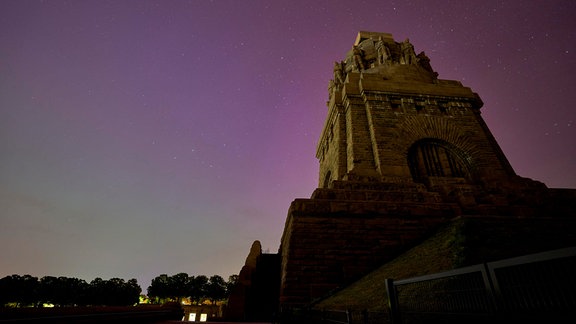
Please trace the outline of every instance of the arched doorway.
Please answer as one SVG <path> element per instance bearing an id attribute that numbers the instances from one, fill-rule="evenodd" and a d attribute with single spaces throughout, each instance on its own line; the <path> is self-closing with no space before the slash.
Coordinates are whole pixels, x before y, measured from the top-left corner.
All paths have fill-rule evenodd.
<path id="1" fill-rule="evenodd" d="M 444 141 L 436 139 L 422 139 L 413 144 L 408 153 L 408 162 L 413 179 L 419 183 L 430 177 L 453 177 L 470 179 L 470 174 L 469 167 L 464 159 L 461 151 L 454 146 Z"/>

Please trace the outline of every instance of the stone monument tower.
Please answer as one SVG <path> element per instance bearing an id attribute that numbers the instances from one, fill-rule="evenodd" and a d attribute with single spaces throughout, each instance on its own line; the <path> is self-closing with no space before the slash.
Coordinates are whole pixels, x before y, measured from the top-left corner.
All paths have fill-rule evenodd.
<path id="1" fill-rule="evenodd" d="M 347 55 L 345 61 L 334 63 L 334 79 L 330 81 L 329 90 L 328 114 L 318 146 L 317 157 L 320 161 L 320 188 L 332 188 L 334 181 L 360 181 L 425 184 L 428 188 L 446 184 L 489 185 L 489 179 L 512 181 L 519 180 L 480 116 L 481 101 L 478 95 L 457 81 L 439 80 L 424 52 L 417 55 L 409 41 L 395 42 L 390 34 L 382 33 L 360 32 L 352 49 Z"/>
<path id="2" fill-rule="evenodd" d="M 409 40 L 398 42 L 388 33 L 360 32 L 344 60 L 334 63 L 334 77 L 330 80 L 327 118 L 317 146 L 317 157 L 320 163 L 319 186 L 308 199 L 296 199 L 290 205 L 278 255 L 257 254 L 249 275 L 239 291 L 258 292 L 237 297 L 239 308 L 244 310 L 244 319 L 268 320 L 274 312 L 306 306 L 337 288 L 341 288 L 394 259 L 411 248 L 418 248 L 426 254 L 403 264 L 399 275 L 418 275 L 558 248 L 576 245 L 576 189 L 549 189 L 543 183 L 516 175 L 481 116 L 482 101 L 477 94 L 457 81 L 439 79 L 424 52 L 417 54 Z M 424 241 L 437 233 L 446 233 L 442 228 L 450 228 L 451 238 L 433 249 Z M 278 300 L 278 305 L 263 309 L 259 300 Z"/>
<path id="3" fill-rule="evenodd" d="M 442 225 L 457 217 L 490 217 L 494 219 L 518 219 L 574 215 L 575 191 L 550 190 L 542 183 L 516 175 L 482 118 L 480 111 L 483 103 L 477 94 L 457 81 L 439 79 L 424 52 L 417 54 L 408 39 L 397 43 L 389 33 L 360 32 L 344 60 L 334 63 L 334 77 L 329 83 L 328 114 L 318 143 L 316 155 L 320 163 L 319 188 L 315 190 L 310 199 L 296 199 L 290 206 L 280 247 L 280 307 L 300 307 L 338 287 L 342 287 L 421 242 Z M 521 248 L 507 251 L 502 255 L 525 252 Z"/>

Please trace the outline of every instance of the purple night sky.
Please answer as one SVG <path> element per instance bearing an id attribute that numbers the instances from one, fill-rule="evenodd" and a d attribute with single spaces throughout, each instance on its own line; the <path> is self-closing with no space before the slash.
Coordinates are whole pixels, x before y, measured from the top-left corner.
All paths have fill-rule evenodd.
<path id="1" fill-rule="evenodd" d="M 154 276 L 164 273 L 219 274 L 225 278 L 240 271 L 253 240 L 261 240 L 264 249 L 276 253 L 291 200 L 310 196 L 319 181 L 315 147 L 327 112 L 328 82 L 332 77 L 333 62 L 343 60 L 360 30 L 392 33 L 397 42 L 409 37 L 417 52 L 425 51 L 441 79 L 459 80 L 479 94 L 484 101 L 483 116 L 518 175 L 542 181 L 550 187 L 576 187 L 576 1 L 332 1 L 113 1 L 1 0 L 0 5 L 0 247 L 0 277 L 12 274 L 50 275 L 76 277 L 89 281 L 97 277 L 137 278 L 144 291 Z"/>

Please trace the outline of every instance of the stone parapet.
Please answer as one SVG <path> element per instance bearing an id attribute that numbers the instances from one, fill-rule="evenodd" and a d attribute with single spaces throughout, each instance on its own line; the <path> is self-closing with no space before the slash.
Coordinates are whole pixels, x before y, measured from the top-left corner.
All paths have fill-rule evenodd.
<path id="1" fill-rule="evenodd" d="M 422 215 L 448 217 L 453 217 L 461 214 L 459 206 L 454 203 L 428 203 L 377 201 L 336 200 L 301 199 L 297 199 L 292 202 L 288 215 L 297 215 L 303 217 L 324 217 L 328 218 L 333 217 L 349 217 L 367 215 L 388 215 L 392 214 L 405 216 L 414 215 Z"/>

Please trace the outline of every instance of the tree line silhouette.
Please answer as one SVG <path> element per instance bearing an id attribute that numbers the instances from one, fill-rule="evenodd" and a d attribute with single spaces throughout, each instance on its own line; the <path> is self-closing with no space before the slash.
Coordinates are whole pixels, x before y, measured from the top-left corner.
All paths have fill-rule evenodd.
<path id="1" fill-rule="evenodd" d="M 97 278 L 88 283 L 84 280 L 76 278 L 47 276 L 39 278 L 29 275 L 18 275 L 14 274 L 0 279 L 0 307 L 6 306 L 17 307 L 41 307 L 49 303 L 57 307 L 74 306 L 128 306 L 138 304 L 142 290 L 136 279 L 125 280 L 118 278 L 114 278 L 107 280 Z M 207 300 L 213 303 L 226 299 L 231 289 L 236 283 L 238 279 L 237 275 L 230 276 L 227 282 L 219 275 L 208 277 L 204 275 L 192 276 L 185 273 L 181 273 L 170 276 L 163 274 L 153 279 L 147 290 L 151 302 L 160 304 L 170 301 L 180 302 L 183 298 L 189 298 L 193 303 L 200 304 Z"/>
<path id="2" fill-rule="evenodd" d="M 135 279 L 126 280 L 118 278 L 114 278 L 107 280 L 97 278 L 88 283 L 84 280 L 76 278 L 45 276 L 40 279 L 30 275 L 11 275 L 0 279 L 0 306 L 11 306 L 20 307 L 31 306 L 40 307 L 47 303 L 58 307 L 71 306 L 127 306 L 137 304 L 142 290 Z"/>
<path id="3" fill-rule="evenodd" d="M 201 304 L 208 299 L 213 304 L 219 301 L 227 299 L 232 287 L 238 282 L 238 276 L 234 275 L 230 276 L 227 282 L 219 275 L 214 275 L 208 278 L 206 275 L 191 276 L 185 273 L 180 273 L 170 276 L 163 274 L 154 278 L 147 290 L 148 296 L 154 303 L 163 303 L 169 301 L 175 301 L 179 302 L 184 298 L 189 298 L 195 304 Z"/>

